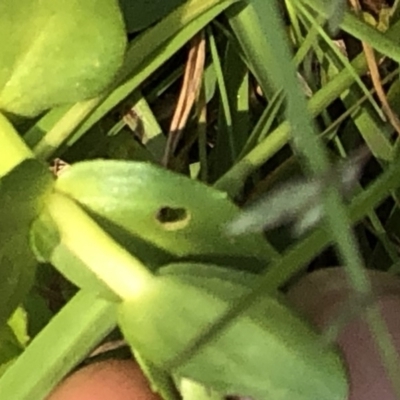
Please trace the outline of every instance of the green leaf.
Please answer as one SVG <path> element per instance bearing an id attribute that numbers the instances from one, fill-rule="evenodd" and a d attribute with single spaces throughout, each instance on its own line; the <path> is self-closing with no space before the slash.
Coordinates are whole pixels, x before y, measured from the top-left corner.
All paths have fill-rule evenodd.
<path id="1" fill-rule="evenodd" d="M 236 319 L 220 334 L 172 371 L 175 376 L 191 379 L 223 394 L 240 394 L 262 399 L 337 400 L 346 398 L 347 382 L 341 359 L 334 349 L 321 346 L 318 335 L 283 303 L 275 297 L 264 296 L 261 300 L 255 302 L 247 312 Z M 175 274 L 159 276 L 140 296 L 123 302 L 120 307 L 120 326 L 130 345 L 142 355 L 161 367 L 168 368 L 185 348 L 235 301 L 248 294 L 250 289 L 240 283 L 216 278 L 191 277 Z"/>
<path id="2" fill-rule="evenodd" d="M 165 264 L 177 258 L 188 258 L 221 264 L 228 264 L 241 269 L 258 270 L 265 268 L 266 264 L 276 254 L 260 234 L 245 234 L 238 239 L 225 236 L 223 232 L 224 225 L 239 213 L 239 209 L 229 200 L 225 194 L 198 182 L 148 163 L 116 161 L 92 161 L 74 164 L 60 176 L 56 183 L 57 190 L 77 200 L 96 220 L 109 233 L 146 264 Z"/>
<path id="3" fill-rule="evenodd" d="M 0 162 L 0 178 L 5 175 L 24 160 L 33 157 L 33 155 L 28 146 L 26 145 L 7 118 L 0 114 L 0 141 L 1 145 Z"/>
<path id="4" fill-rule="evenodd" d="M 64 277 L 80 288 L 82 288 L 110 301 L 118 301 L 119 297 L 107 286 L 106 282 L 102 280 L 77 256 L 70 251 L 64 242 L 60 241 L 60 237 L 56 227 L 46 211 L 34 222 L 31 233 L 31 242 L 36 255 L 40 260 L 51 263 L 58 271 L 62 273 Z"/>
<path id="5" fill-rule="evenodd" d="M 135 360 L 139 364 L 142 371 L 146 377 L 150 385 L 153 392 L 159 393 L 164 400 L 180 400 L 181 398 L 180 393 L 179 393 L 171 376 L 163 369 L 156 366 L 151 362 L 142 358 L 140 354 L 136 352 L 134 356 Z"/>
<path id="6" fill-rule="evenodd" d="M 26 311 L 22 307 L 18 307 L 8 321 L 8 325 L 12 330 L 18 342 L 21 347 L 25 347 L 29 340 L 28 329 L 28 320 Z"/>
<path id="7" fill-rule="evenodd" d="M 65 278 L 69 280 L 77 286 L 85 289 L 111 301 L 116 301 L 120 299 L 115 295 L 104 282 L 100 279 L 74 254 L 69 250 L 61 240 L 58 230 L 46 209 L 34 223 L 31 230 L 31 243 L 37 257 L 41 261 L 50 263 L 54 266 L 62 273 Z"/>
<path id="8" fill-rule="evenodd" d="M 120 0 L 121 9 L 124 16 L 128 32 L 131 33 L 144 29 L 161 19 L 185 2 L 185 0 L 134 0 L 136 1 L 128 0 Z"/>
<path id="9" fill-rule="evenodd" d="M 258 279 L 258 275 L 242 271 L 238 271 L 225 268 L 211 264 L 195 263 L 189 263 L 184 262 L 178 263 L 169 264 L 163 267 L 158 271 L 160 275 L 174 276 L 175 275 L 180 278 L 184 278 L 186 282 L 196 285 L 201 285 L 202 281 L 215 282 L 217 286 L 221 280 L 231 282 L 234 284 L 239 284 L 250 289 L 254 286 Z"/>
<path id="10" fill-rule="evenodd" d="M 57 383 L 89 353 L 116 325 L 116 310 L 114 304 L 97 298 L 91 293 L 80 291 L 66 305 L 35 338 L 15 362 L 11 365 L 0 379 L 0 391 L 2 399 L 23 400 L 46 399 L 48 394 Z"/>
<path id="11" fill-rule="evenodd" d="M 27 332 L 27 316 L 22 307 L 18 307 L 6 324 L 0 327 L 0 377 L 17 358 L 23 351 L 29 339 Z"/>
<path id="12" fill-rule="evenodd" d="M 25 116 L 34 116 L 47 109 L 61 104 L 77 102 L 98 95 L 110 82 L 122 64 L 126 41 L 123 22 L 116 0 L 73 0 L 69 1 L 57 0 L 23 0 L 16 2 L 9 0 L 3 0 L 0 4 L 0 36 L 9 38 L 0 47 L 0 109 Z"/>
<path id="13" fill-rule="evenodd" d="M 397 110 L 399 109 L 400 101 L 400 82 L 397 78 L 393 83 L 388 91 L 387 95 L 389 103 L 392 109 Z"/>
<path id="14" fill-rule="evenodd" d="M 5 322 L 18 305 L 29 290 L 35 273 L 36 259 L 30 248 L 29 237 L 29 230 L 32 223 L 40 212 L 46 195 L 51 188 L 52 178 L 48 168 L 34 159 L 29 159 L 22 162 L 6 175 L 0 179 L 0 223 L 1 227 L 0 234 L 0 326 Z"/>
<path id="15" fill-rule="evenodd" d="M 11 329 L 9 325 L 3 325 L 0 329 L 0 376 L 13 361 L 22 353 L 23 349 L 12 329 Z"/>
<path id="16" fill-rule="evenodd" d="M 47 324 L 52 319 L 54 312 L 51 308 L 52 303 L 47 300 L 43 295 L 42 289 L 43 285 L 43 275 L 41 270 L 44 265 L 39 265 L 36 274 L 36 278 L 30 291 L 26 296 L 23 302 L 24 308 L 28 316 L 29 322 L 27 329 L 30 337 L 35 337 Z M 44 267 L 47 269 L 53 268 L 49 264 Z M 54 276 L 54 272 L 52 276 Z"/>
<path id="17" fill-rule="evenodd" d="M 198 383 L 187 379 L 182 379 L 180 385 L 180 392 L 182 395 L 183 400 L 224 400 L 226 396 L 224 396 L 219 393 L 209 389 Z"/>

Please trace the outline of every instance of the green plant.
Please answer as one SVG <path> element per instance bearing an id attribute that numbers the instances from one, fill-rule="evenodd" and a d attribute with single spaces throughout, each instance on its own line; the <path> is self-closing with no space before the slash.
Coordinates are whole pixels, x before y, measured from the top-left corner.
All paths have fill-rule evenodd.
<path id="1" fill-rule="evenodd" d="M 362 53 L 351 62 L 338 52 L 328 35 L 319 25 L 322 18 L 398 62 L 400 55 L 395 39 L 400 27 L 394 8 L 389 30 L 383 34 L 345 9 L 328 7 L 324 1 L 287 0 L 280 8 L 277 1 L 192 0 L 161 3 L 152 17 L 144 1 L 123 2 L 124 18 L 132 38 L 127 42 L 119 6 L 115 0 L 85 0 L 78 3 L 24 1 L 26 8 L 7 0 L 0 5 L 1 32 L 14 32 L 11 43 L 0 50 L 0 126 L 0 349 L 0 398 L 17 399 L 43 399 L 59 381 L 117 326 L 157 391 L 171 400 L 185 377 L 195 392 L 196 382 L 218 392 L 218 396 L 243 394 L 262 399 L 345 399 L 349 388 L 344 364 L 336 347 L 314 329 L 286 303 L 281 290 L 329 245 L 334 244 L 356 295 L 366 299 L 372 293 L 362 256 L 369 256 L 372 268 L 378 268 L 376 260 L 385 255 L 384 270 L 399 262 L 395 241 L 400 163 L 392 126 L 378 117 L 381 109 L 360 77 L 369 69 Z M 240 236 L 228 228 L 244 215 L 257 222 L 265 219 L 257 206 L 243 214 L 238 206 L 265 189 L 270 190 L 269 213 L 277 216 L 287 213 L 302 222 L 304 209 L 321 212 L 311 215 L 313 230 L 295 236 L 277 224 L 275 232 L 243 229 Z M 177 122 L 166 136 L 162 114 L 154 111 L 160 103 L 166 109 L 169 95 L 176 95 L 176 81 L 182 76 L 182 48 L 189 43 L 191 47 L 185 73 L 186 90 L 178 103 Z M 374 331 L 391 380 L 398 375 L 397 357 L 378 310 L 367 313 L 367 320 Z M 337 161 L 365 143 L 374 160 L 366 188 L 362 187 L 352 159 L 342 174 L 335 174 Z M 62 308 L 55 317 L 44 291 L 54 279 L 61 280 L 59 298 Z M 295 176 L 291 200 L 270 188 L 273 181 L 284 181 Z M 353 172 L 354 193 L 344 202 L 340 188 L 348 171 Z M 50 171 L 49 164 L 57 155 L 71 164 L 63 171 Z M 336 122 L 326 108 L 335 101 L 345 106 Z M 391 64 L 386 78 L 394 80 L 388 97 L 392 104 L 398 97 Z M 299 74 L 312 94 L 308 102 L 298 82 Z M 391 209 L 388 214 L 376 212 L 381 202 Z M 319 77 L 313 72 L 313 64 L 318 63 Z M 356 235 L 352 226 L 358 222 L 361 227 Z M 135 15 L 137 6 L 146 18 Z M 299 163 L 305 170 L 299 178 Z M 261 89 L 263 100 L 256 100 Z M 116 111 L 124 117 L 115 119 Z"/>

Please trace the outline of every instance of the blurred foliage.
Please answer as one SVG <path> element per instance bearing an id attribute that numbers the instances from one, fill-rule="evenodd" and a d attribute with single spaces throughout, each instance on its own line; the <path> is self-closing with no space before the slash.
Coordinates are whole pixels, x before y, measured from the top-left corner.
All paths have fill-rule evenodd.
<path id="1" fill-rule="evenodd" d="M 247 394 L 262 398 L 337 400 L 346 397 L 347 385 L 343 366 L 334 346 L 321 350 L 318 335 L 284 302 L 285 287 L 310 270 L 342 263 L 354 290 L 365 296 L 371 295 L 364 267 L 399 273 L 399 116 L 400 9 L 398 1 L 364 0 L 356 11 L 344 1 L 302 0 L 185 0 L 162 1 L 122 0 L 87 0 L 58 7 L 49 0 L 38 4 L 24 0 L 25 8 L 5 0 L 0 7 L 1 30 L 12 39 L 0 51 L 0 109 L 8 115 L 0 127 L 0 398 L 41 399 L 111 332 L 121 337 L 119 326 L 153 387 L 169 400 L 178 399 L 177 387 L 185 398 L 217 399 L 225 395 Z M 379 338 L 378 345 L 390 370 L 395 364 L 390 344 Z M 270 370 L 270 382 L 264 379 L 264 371 Z M 379 318 L 367 322 L 380 326 Z"/>

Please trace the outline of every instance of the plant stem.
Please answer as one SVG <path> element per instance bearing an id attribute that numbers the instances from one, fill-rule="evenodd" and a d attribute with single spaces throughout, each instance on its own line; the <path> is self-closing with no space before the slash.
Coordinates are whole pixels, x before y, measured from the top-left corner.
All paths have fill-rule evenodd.
<path id="1" fill-rule="evenodd" d="M 106 233 L 95 222 L 77 203 L 65 196 L 55 193 L 48 199 L 48 209 L 60 232 L 61 240 L 68 249 L 84 263 L 97 276 L 104 282 L 119 296 L 124 300 L 133 298 L 141 294 L 155 278 L 142 263 L 117 243 Z"/>
<path id="2" fill-rule="evenodd" d="M 102 99 L 100 96 L 84 102 L 77 103 L 68 110 L 65 114 L 54 126 L 39 142 L 34 148 L 33 150 L 37 157 L 45 160 L 50 158 L 58 149 L 63 144 L 69 139 L 75 130 L 95 108 L 99 104 Z"/>
<path id="3" fill-rule="evenodd" d="M 360 19 L 352 13 L 346 10 L 343 14 L 343 18 L 340 24 L 341 29 L 358 39 L 367 43 L 376 50 L 386 56 L 400 63 L 400 50 L 396 38 L 381 32 Z M 329 18 L 330 14 L 329 7 L 327 7 L 328 2 L 321 0 L 297 0 L 314 9 L 320 14 L 326 18 Z"/>
<path id="4" fill-rule="evenodd" d="M 263 34 L 262 25 L 259 24 L 256 5 L 254 5 L 254 1 L 248 2 L 239 2 L 228 9 L 225 13 L 236 38 L 239 43 L 251 70 L 259 83 L 265 96 L 269 99 L 275 94 L 278 89 L 275 84 L 270 78 L 269 70 L 273 59 L 273 54 L 270 49 L 268 38 Z"/>
<path id="5" fill-rule="evenodd" d="M 65 142 L 71 140 L 76 141 L 107 113 L 140 86 L 140 84 L 187 42 L 189 38 L 199 31 L 225 9 L 238 0 L 189 0 L 173 11 L 151 29 L 146 30 L 131 42 L 127 50 L 125 60 L 119 74 L 106 92 L 93 99 L 75 104 L 64 116 L 41 140 L 34 149 L 36 155 L 43 159 L 47 159 L 60 149 Z"/>
<path id="6" fill-rule="evenodd" d="M 287 90 L 287 118 L 293 129 L 293 145 L 306 161 L 305 165 L 311 178 L 318 178 L 328 173 L 331 167 L 326 150 L 320 137 L 318 137 L 314 129 L 312 120 L 295 77 L 294 68 L 291 68 L 291 58 L 282 23 L 279 14 L 275 1 L 275 7 L 271 7 L 271 13 L 269 29 L 269 38 L 275 45 L 275 56 L 282 66 L 288 66 L 271 71 L 272 76 Z M 356 294 L 362 298 L 368 298 L 372 293 L 372 287 L 361 256 L 356 238 L 353 232 L 350 218 L 338 190 L 337 185 L 327 181 L 322 194 L 322 204 L 326 221 L 326 228 L 334 241 L 338 252 L 342 260 L 349 282 Z M 366 319 L 378 345 L 383 362 L 389 376 L 398 393 L 400 393 L 400 385 L 396 383 L 400 370 L 397 353 L 392 342 L 385 323 L 377 307 L 373 307 L 366 313 Z"/>
<path id="7" fill-rule="evenodd" d="M 228 171 L 215 183 L 214 187 L 218 189 L 226 192 L 232 197 L 236 196 L 241 189 L 247 177 L 254 172 L 279 151 L 283 147 L 289 142 L 290 136 L 290 125 L 286 120 L 267 136 L 260 144 L 255 147 Z M 350 72 L 345 68 L 321 89 L 312 96 L 308 103 L 308 110 L 311 115 L 315 117 L 327 107 L 351 85 L 354 79 Z M 359 55 L 351 64 L 355 71 L 361 75 L 367 71 L 367 65 L 363 55 Z M 386 36 L 390 38 L 397 38 L 400 32 L 400 21 L 398 21 L 387 31 Z M 256 49 L 249 48 L 248 51 L 255 51 Z"/>
<path id="8" fill-rule="evenodd" d="M 43 328 L 19 357 L 6 370 L 0 379 L 0 391 L 2 399 L 24 400 L 39 399 L 46 399 L 49 393 L 65 376 L 75 366 L 110 332 L 115 328 L 117 316 L 116 304 L 102 299 L 90 291 L 80 290 L 53 318 L 50 323 Z"/>

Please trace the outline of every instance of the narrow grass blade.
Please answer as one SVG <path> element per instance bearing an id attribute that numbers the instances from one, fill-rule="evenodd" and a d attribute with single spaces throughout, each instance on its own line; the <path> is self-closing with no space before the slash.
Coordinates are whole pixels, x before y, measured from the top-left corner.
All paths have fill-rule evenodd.
<path id="1" fill-rule="evenodd" d="M 81 291 L 70 301 L 36 337 L 30 344 L 24 352 L 0 379 L 0 394 L 3 399 L 23 400 L 44 399 L 56 384 L 100 342 L 116 325 L 116 313 L 115 304 L 96 298 L 90 293 Z"/>
<path id="2" fill-rule="evenodd" d="M 234 0 L 191 0 L 176 9 L 153 28 L 146 31 L 131 43 L 127 51 L 125 62 L 113 87 L 104 95 L 83 103 L 79 103 L 73 106 L 64 117 L 56 125 L 52 127 L 35 147 L 35 153 L 41 158 L 48 158 L 58 151 L 68 141 L 75 141 L 104 116 L 108 112 L 131 93 L 159 67 L 175 53 L 193 36 L 219 14 L 236 1 Z"/>

